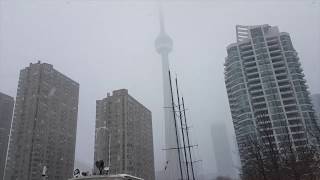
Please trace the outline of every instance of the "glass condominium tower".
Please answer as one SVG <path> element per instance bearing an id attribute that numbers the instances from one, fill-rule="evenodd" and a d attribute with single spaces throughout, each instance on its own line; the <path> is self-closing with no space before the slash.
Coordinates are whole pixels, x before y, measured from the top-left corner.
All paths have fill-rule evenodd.
<path id="1" fill-rule="evenodd" d="M 237 42 L 229 45 L 227 48 L 227 56 L 225 60 L 225 82 L 235 131 L 242 165 L 249 156 L 247 149 L 246 142 L 250 136 L 256 137 L 258 131 L 263 131 L 272 137 L 272 142 L 279 150 L 279 144 L 284 138 L 289 137 L 295 149 L 305 145 L 315 139 L 311 132 L 316 132 L 317 127 L 316 123 L 317 119 L 315 115 L 309 95 L 308 89 L 297 53 L 294 48 L 289 34 L 285 32 L 279 32 L 278 27 L 266 25 L 248 26 L 236 25 Z M 265 137 L 261 136 L 263 142 Z"/>

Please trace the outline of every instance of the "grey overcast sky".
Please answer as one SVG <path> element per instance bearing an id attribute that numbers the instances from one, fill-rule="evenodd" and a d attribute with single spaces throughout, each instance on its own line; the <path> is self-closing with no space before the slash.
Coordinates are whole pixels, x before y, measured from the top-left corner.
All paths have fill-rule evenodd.
<path id="1" fill-rule="evenodd" d="M 163 122 L 161 65 L 160 58 L 154 47 L 154 41 L 159 32 L 158 14 L 156 1 L 138 0 L 35 0 L 0 0 L 0 91 L 15 97 L 18 82 L 19 70 L 38 60 L 52 64 L 59 71 L 80 83 L 80 93 L 76 153 L 76 160 L 92 166 L 93 162 L 95 111 L 95 100 L 105 97 L 107 93 L 120 88 L 127 88 L 130 94 L 152 111 L 154 140 L 155 162 L 156 171 L 162 169 L 164 162 L 164 135 Z M 222 122 L 227 123 L 230 140 L 234 135 L 224 81 L 224 61 L 226 54 L 226 45 L 235 42 L 235 24 L 247 25 L 268 24 L 280 27 L 280 31 L 289 32 L 296 50 L 298 51 L 308 84 L 312 93 L 320 93 L 320 0 L 314 0 L 233 0 L 206 0 L 192 1 L 174 0 L 164 2 L 165 21 L 167 31 L 174 41 L 174 49 L 170 56 L 172 71 L 177 74 L 180 81 L 180 86 L 186 102 L 188 118 L 192 127 L 193 142 L 199 144 L 197 151 L 197 158 L 202 159 L 202 170 L 206 173 L 214 172 L 215 168 L 213 148 L 210 127 L 213 123 Z"/>

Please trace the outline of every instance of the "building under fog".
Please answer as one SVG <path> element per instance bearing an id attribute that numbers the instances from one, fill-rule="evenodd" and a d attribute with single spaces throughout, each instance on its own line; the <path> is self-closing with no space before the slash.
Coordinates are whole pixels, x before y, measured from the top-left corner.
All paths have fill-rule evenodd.
<path id="1" fill-rule="evenodd" d="M 151 112 L 144 106 L 128 94 L 128 90 L 124 89 L 119 90 L 113 91 L 112 95 L 108 94 L 106 98 L 96 101 L 96 118 L 95 141 L 94 161 L 103 160 L 106 167 L 109 167 L 109 174 L 128 174 L 148 180 L 155 180 L 153 146 L 152 119 Z M 95 168 L 95 172 L 97 173 L 97 168 Z"/>
<path id="2" fill-rule="evenodd" d="M 5 175 L 5 180 L 41 180 L 44 167 L 48 168 L 47 169 L 48 180 L 63 180 L 73 176 L 73 171 L 75 151 L 77 120 L 79 88 L 79 84 L 61 73 L 54 69 L 52 65 L 38 62 L 27 67 L 21 70 L 18 85 L 15 107 L 10 140 Z"/>
<path id="3" fill-rule="evenodd" d="M 182 173 L 183 169 L 179 163 L 183 156 L 180 157 L 180 135 L 177 136 L 175 127 L 174 122 L 175 122 L 172 110 L 172 106 L 171 95 L 172 97 L 170 86 L 169 76 L 170 64 L 169 59 L 169 55 L 172 50 L 173 46 L 173 41 L 167 33 L 166 34 L 164 19 L 161 7 L 160 10 L 159 18 L 160 24 L 160 32 L 155 42 L 155 46 L 157 51 L 161 57 L 162 71 L 163 96 L 164 117 L 165 133 L 165 145 L 167 150 L 165 152 L 166 156 L 165 171 L 163 171 L 167 179 L 176 179 L 181 178 Z"/>
<path id="4" fill-rule="evenodd" d="M 237 177 L 236 172 L 236 167 L 232 159 L 232 153 L 230 145 L 226 126 L 222 123 L 216 123 L 212 125 L 211 129 L 211 133 L 213 142 L 213 146 L 216 164 L 217 170 L 217 176 L 223 176 L 233 178 Z"/>
<path id="5" fill-rule="evenodd" d="M 0 92 L 0 179 L 2 179 L 4 175 L 4 171 L 6 158 L 8 143 L 10 132 L 11 123 L 13 111 L 14 101 L 13 97 L 11 97 L 7 95 Z"/>
<path id="6" fill-rule="evenodd" d="M 281 139 L 286 139 L 288 129 L 289 136 L 294 148 L 298 148 L 307 144 L 307 138 L 314 139 L 305 131 L 313 132 L 317 121 L 312 105 L 303 72 L 298 55 L 294 48 L 289 34 L 285 32 L 280 32 L 278 27 L 267 25 L 258 25 L 256 26 L 236 26 L 236 32 L 237 42 L 229 45 L 227 48 L 228 55 L 225 62 L 225 81 L 229 102 L 231 112 L 242 164 L 245 163 L 245 160 L 250 158 L 246 145 L 249 137 L 255 136 L 258 130 L 270 134 L 272 140 L 278 149 Z"/>

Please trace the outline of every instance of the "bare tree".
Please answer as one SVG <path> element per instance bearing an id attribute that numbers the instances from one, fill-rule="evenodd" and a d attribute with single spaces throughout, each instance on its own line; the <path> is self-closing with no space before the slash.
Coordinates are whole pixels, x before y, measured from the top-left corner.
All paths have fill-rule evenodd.
<path id="1" fill-rule="evenodd" d="M 245 145 L 248 156 L 245 163 L 243 163 L 242 170 L 242 179 L 247 180 L 317 180 L 320 176 L 320 154 L 318 145 L 310 142 L 308 139 L 307 130 L 303 137 L 306 141 L 300 141 L 300 144 L 294 144 L 298 142 L 293 142 L 287 126 L 282 127 L 283 129 L 282 138 L 279 144 L 276 143 L 272 126 L 266 127 L 270 123 L 267 119 L 259 118 L 256 133 L 247 136 L 247 142 Z"/>

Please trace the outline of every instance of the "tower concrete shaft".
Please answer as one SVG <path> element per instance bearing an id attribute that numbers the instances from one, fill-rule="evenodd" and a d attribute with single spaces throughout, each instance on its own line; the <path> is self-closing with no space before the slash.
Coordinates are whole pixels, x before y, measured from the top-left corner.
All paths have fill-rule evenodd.
<path id="1" fill-rule="evenodd" d="M 163 103 L 164 111 L 165 131 L 166 155 L 166 162 L 165 175 L 167 179 L 172 179 L 172 180 L 180 178 L 179 159 L 179 152 L 178 145 L 176 141 L 177 139 L 175 131 L 174 121 L 172 109 L 171 95 L 170 85 L 169 78 L 169 54 L 172 50 L 173 43 L 171 38 L 166 34 L 164 24 L 164 20 L 162 12 L 160 7 L 160 33 L 155 42 L 155 46 L 158 53 L 160 54 L 162 62 L 163 89 Z"/>

